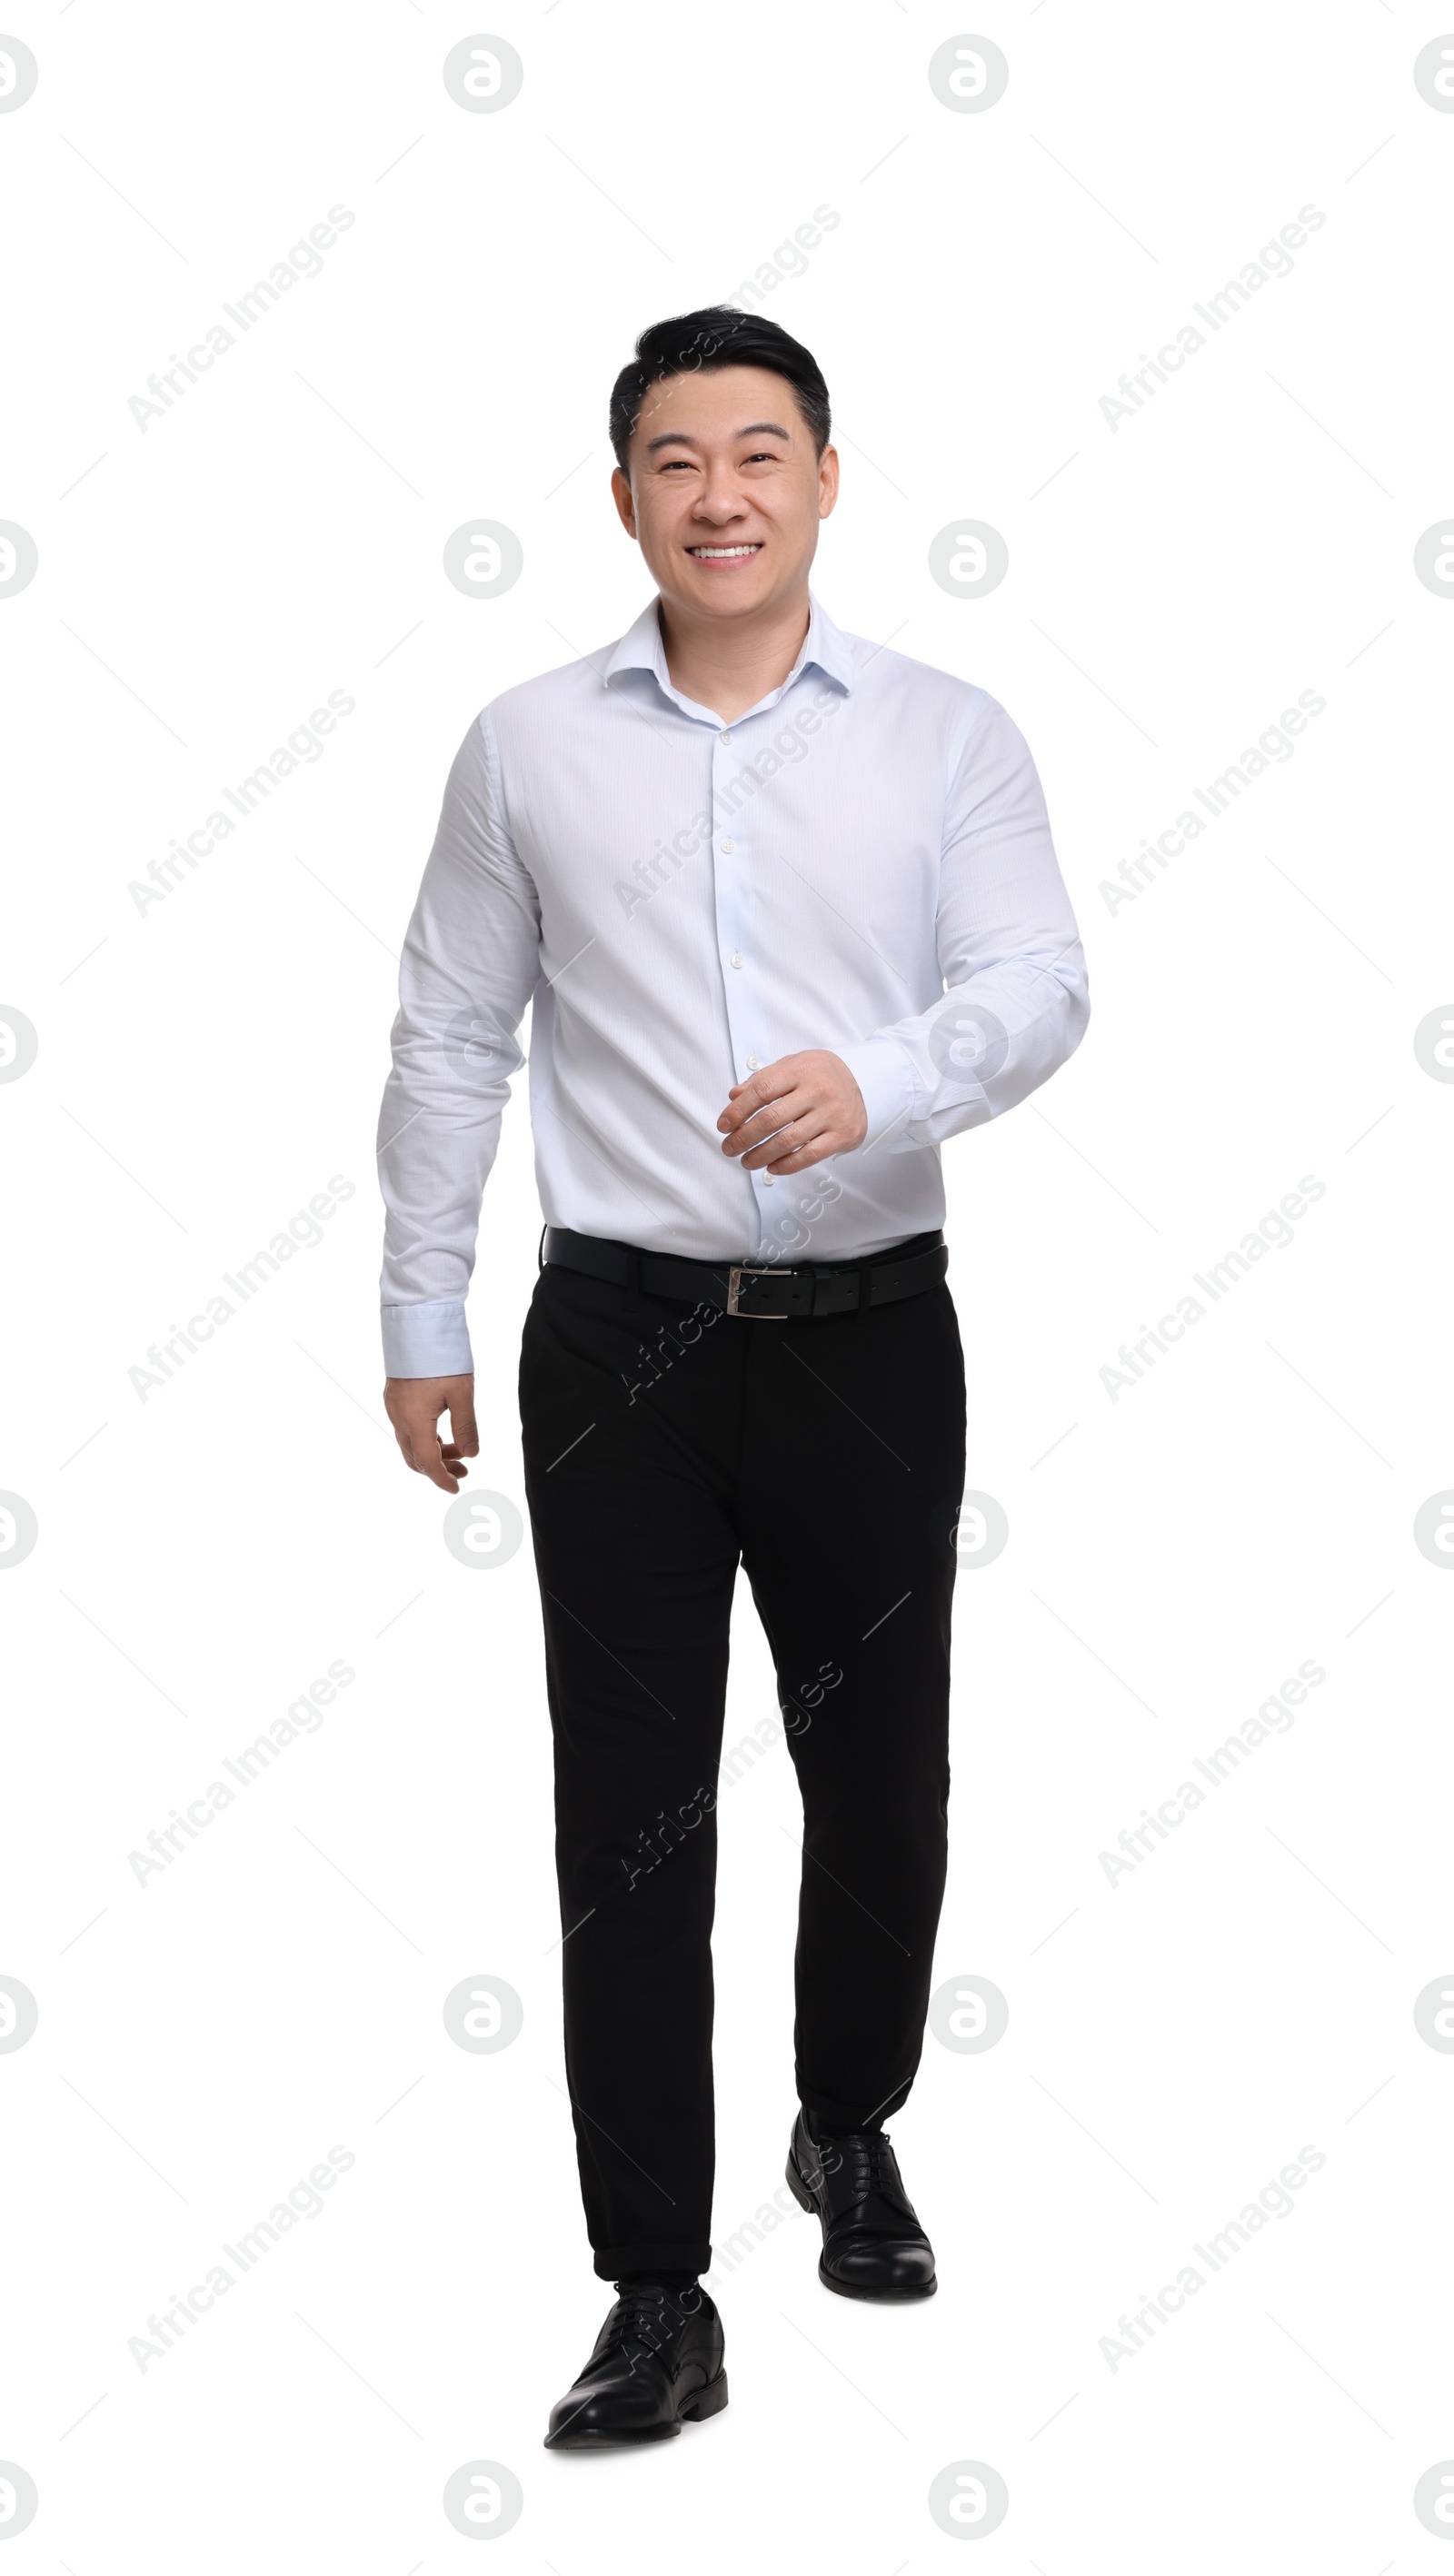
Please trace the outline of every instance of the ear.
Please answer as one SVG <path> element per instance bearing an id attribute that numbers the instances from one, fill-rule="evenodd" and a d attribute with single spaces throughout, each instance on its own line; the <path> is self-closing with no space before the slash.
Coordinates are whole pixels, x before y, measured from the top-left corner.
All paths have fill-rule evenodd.
<path id="1" fill-rule="evenodd" d="M 627 534 L 634 540 L 638 538 L 633 496 L 629 480 L 619 467 L 614 469 L 611 478 L 611 491 L 623 526 Z"/>

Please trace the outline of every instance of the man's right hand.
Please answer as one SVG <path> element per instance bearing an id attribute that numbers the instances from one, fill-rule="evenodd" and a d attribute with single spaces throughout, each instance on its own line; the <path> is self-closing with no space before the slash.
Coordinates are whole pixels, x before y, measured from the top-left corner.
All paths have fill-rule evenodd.
<path id="1" fill-rule="evenodd" d="M 463 1459 L 479 1454 L 473 1402 L 474 1382 L 472 1374 L 427 1378 L 390 1378 L 385 1383 L 384 1404 L 406 1464 L 453 1496 L 468 1472 Z M 441 1416 L 449 1413 L 452 1439 L 441 1443 L 437 1428 Z"/>

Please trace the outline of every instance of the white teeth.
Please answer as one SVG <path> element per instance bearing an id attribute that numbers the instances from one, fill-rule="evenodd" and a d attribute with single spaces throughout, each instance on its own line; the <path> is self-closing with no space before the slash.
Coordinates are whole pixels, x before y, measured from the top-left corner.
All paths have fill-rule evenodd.
<path id="1" fill-rule="evenodd" d="M 759 545 L 754 544 L 719 547 L 699 546 L 688 549 L 699 559 L 725 559 L 749 555 L 759 550 Z"/>

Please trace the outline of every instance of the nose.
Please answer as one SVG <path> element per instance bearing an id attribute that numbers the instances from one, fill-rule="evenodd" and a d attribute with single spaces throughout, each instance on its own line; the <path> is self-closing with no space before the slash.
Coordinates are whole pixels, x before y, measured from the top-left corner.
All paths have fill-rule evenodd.
<path id="1" fill-rule="evenodd" d="M 717 526 L 746 515 L 746 506 L 726 467 L 714 471 L 710 467 L 698 497 L 695 514 Z"/>

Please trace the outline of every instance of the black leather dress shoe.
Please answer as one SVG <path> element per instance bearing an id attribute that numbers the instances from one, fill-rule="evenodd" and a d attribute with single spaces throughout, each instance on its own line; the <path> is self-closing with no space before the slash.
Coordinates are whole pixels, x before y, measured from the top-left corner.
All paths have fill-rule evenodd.
<path id="1" fill-rule="evenodd" d="M 813 2137 L 805 2113 L 800 2112 L 791 2140 L 785 2179 L 801 2207 L 819 2215 L 824 2237 L 818 2275 L 828 2289 L 848 2297 L 888 2302 L 924 2298 L 937 2290 L 934 2254 L 904 2189 L 895 2154 L 885 2134 L 865 2131 Z"/>
<path id="2" fill-rule="evenodd" d="M 683 2421 L 699 2422 L 721 2411 L 728 2402 L 723 2326 L 712 2299 L 698 2287 L 674 2293 L 657 2281 L 624 2282 L 588 2361 L 572 2389 L 553 2407 L 545 2447 L 602 2447 L 658 2441 L 678 2434 Z"/>

